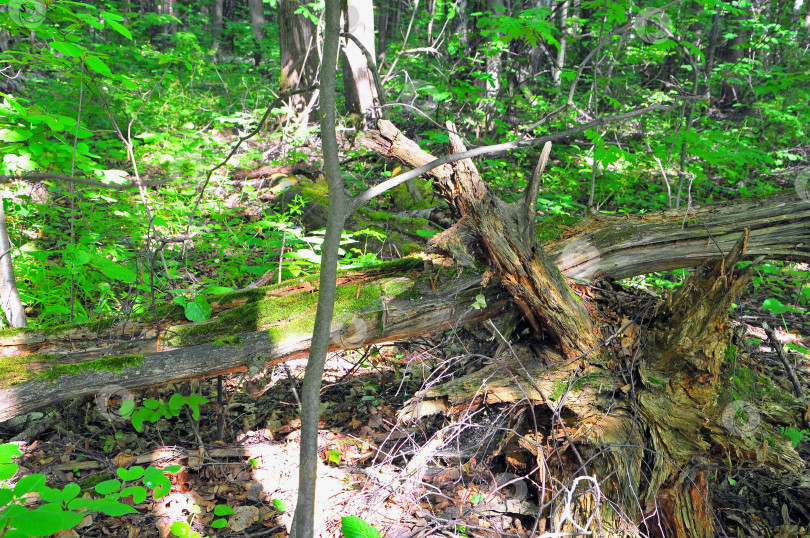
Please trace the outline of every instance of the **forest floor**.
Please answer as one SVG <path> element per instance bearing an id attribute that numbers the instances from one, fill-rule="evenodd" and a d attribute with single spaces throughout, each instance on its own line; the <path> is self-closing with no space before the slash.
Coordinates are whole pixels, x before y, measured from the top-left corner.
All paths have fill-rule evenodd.
<path id="1" fill-rule="evenodd" d="M 339 537 L 341 516 L 360 516 L 390 538 L 438 532 L 460 536 L 502 534 L 528 536 L 537 523 L 538 475 L 510 455 L 489 456 L 494 441 L 485 430 L 486 418 L 476 410 L 453 410 L 406 425 L 396 415 L 416 384 L 431 384 L 479 368 L 488 343 L 473 328 L 442 337 L 333 354 L 328 362 L 322 394 L 318 504 L 319 536 Z M 104 420 L 93 399 L 76 400 L 63 411 L 63 422 L 23 448 L 21 470 L 46 474 L 53 488 L 75 481 L 90 495 L 96 483 L 113 478 L 117 467 L 183 465 L 182 470 L 171 476 L 172 492 L 157 501 L 149 499 L 136 506 L 139 513 L 120 517 L 88 516 L 76 530 L 63 531 L 59 537 L 100 536 L 140 537 L 169 536 L 171 522 L 185 520 L 204 536 L 283 536 L 289 532 L 297 488 L 299 425 L 296 387 L 300 386 L 306 360 L 294 360 L 262 374 L 271 377 L 264 393 L 256 398 L 249 396 L 245 376 L 234 375 L 224 381 L 223 441 L 218 438 L 217 379 L 152 388 L 135 394 L 136 400 L 151 398 L 166 400 L 175 392 L 203 394 L 213 403 L 203 406 L 200 421 L 162 419 L 138 434 L 128 422 Z M 775 536 L 804 536 L 810 526 L 810 499 L 799 496 L 809 489 L 784 487 L 796 481 L 773 476 L 764 466 L 737 466 L 732 458 L 726 466 L 717 466 L 711 489 L 719 536 L 764 536 L 765 528 Z M 788 382 L 774 353 L 765 343 L 753 352 L 761 374 L 786 387 Z M 223 503 L 235 508 L 226 529 L 210 530 L 214 507 Z M 457 424 L 456 435 L 437 446 L 435 433 L 452 420 Z M 810 380 L 810 362 L 805 358 L 794 363 L 801 377 Z M 810 469 L 810 442 L 803 441 L 798 449 Z M 763 320 L 769 314 L 751 309 L 745 313 Z M 429 460 L 418 462 L 432 442 Z M 797 509 L 806 517 L 796 520 Z M 810 472 L 800 480 L 810 481 Z"/>
<path id="2" fill-rule="evenodd" d="M 408 424 L 397 417 L 405 402 L 420 389 L 481 368 L 494 348 L 488 330 L 471 327 L 416 340 L 334 353 L 327 363 L 322 395 L 317 511 L 319 536 L 339 536 L 342 516 L 360 516 L 388 538 L 440 533 L 461 537 L 500 534 L 527 536 L 548 530 L 547 514 L 538 517 L 540 479 L 524 458 L 508 454 L 492 455 L 496 441 L 498 408 L 445 409 Z M 219 412 L 217 378 L 151 388 L 134 394 L 136 401 L 152 398 L 167 401 L 174 393 L 203 395 L 209 399 L 197 421 L 187 413 L 171 421 L 163 419 L 136 433 L 130 421 L 100 413 L 100 405 L 92 399 L 75 400 L 61 410 L 62 421 L 22 447 L 21 472 L 47 474 L 51 488 L 76 481 L 89 496 L 98 482 L 114 478 L 117 467 L 183 465 L 182 470 L 171 476 L 172 492 L 158 500 L 149 499 L 137 505 L 138 513 L 119 517 L 88 515 L 77 529 L 62 532 L 58 536 L 102 536 L 135 537 L 169 536 L 171 522 L 184 520 L 204 536 L 283 536 L 289 532 L 297 488 L 299 426 L 297 396 L 307 361 L 295 359 L 260 374 L 262 391 L 255 390 L 258 380 L 239 374 L 223 379 Z M 717 536 L 810 536 L 810 471 L 801 477 L 774 477 L 765 466 L 740 465 L 729 457 L 724 465 L 715 465 L 711 490 Z M 790 390 L 790 381 L 761 327 L 763 320 L 775 327 L 782 344 L 792 342 L 810 349 L 805 313 L 770 314 L 761 307 L 771 293 L 761 286 L 743 296 L 732 318 L 746 325 L 750 356 L 739 358 L 739 368 L 756 373 L 757 383 L 771 382 Z M 810 358 L 792 352 L 793 367 L 810 394 Z M 225 529 L 211 529 L 215 507 L 225 503 L 234 509 Z M 797 448 L 810 470 L 810 440 L 804 439 Z M 256 177 L 259 196 L 274 185 Z M 763 439 L 763 451 L 770 441 Z"/>

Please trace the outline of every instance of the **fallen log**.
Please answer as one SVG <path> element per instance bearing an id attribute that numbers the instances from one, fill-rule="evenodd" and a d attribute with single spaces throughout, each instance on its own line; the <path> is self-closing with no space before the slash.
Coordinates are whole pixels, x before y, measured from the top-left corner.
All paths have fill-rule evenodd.
<path id="1" fill-rule="evenodd" d="M 50 356 L 4 357 L 5 367 L 15 372 L 17 384 L 9 383 L 0 393 L 0 421 L 68 399 L 121 388 L 132 389 L 171 382 L 244 371 L 250 367 L 260 368 L 305 355 L 309 349 L 317 295 L 308 281 L 294 294 L 276 297 L 279 287 L 227 295 L 214 303 L 217 308 L 229 307 L 211 321 L 168 327 L 160 343 L 161 351 L 154 351 L 155 339 L 105 346 L 106 357 L 86 360 L 99 350 L 80 353 L 81 363 L 71 356 L 54 357 Z M 341 277 L 330 349 L 336 350 L 395 340 L 452 329 L 501 315 L 509 309 L 508 297 L 498 285 L 482 286 L 480 275 L 474 273 L 458 276 L 455 270 L 432 265 L 424 266 L 422 260 L 413 258 L 390 263 L 366 272 L 350 272 Z M 43 334 L 31 331 L 4 338 L 3 343 L 16 346 L 38 340 Z M 487 309 L 474 309 L 478 295 L 483 295 Z M 87 339 L 84 344 L 94 348 L 102 340 Z M 74 337 L 79 337 L 80 329 L 67 329 Z M 57 333 L 50 338 L 63 336 Z"/>
<path id="2" fill-rule="evenodd" d="M 221 296 L 211 302 L 216 318 L 196 325 L 180 321 L 180 308 L 160 307 L 166 319 L 159 325 L 145 320 L 118 325 L 94 324 L 44 330 L 9 330 L 0 339 L 0 422 L 42 406 L 97 392 L 112 383 L 131 389 L 157 384 L 247 370 L 247 357 L 263 353 L 271 364 L 307 353 L 310 335 L 301 324 L 301 319 L 314 315 L 317 289 L 316 276 L 280 285 Z M 559 226 L 550 231 L 560 238 L 544 242 L 543 246 L 566 277 L 590 279 L 599 274 L 616 279 L 663 270 L 693 267 L 730 250 L 735 238 L 747 225 L 751 227 L 746 259 L 763 256 L 773 259 L 810 260 L 810 205 L 798 197 L 783 196 L 695 208 L 684 223 L 683 212 L 671 211 L 631 217 L 592 215 L 569 227 Z M 382 334 L 356 335 L 349 339 L 339 337 L 340 326 L 336 326 L 334 348 L 360 346 L 398 338 L 403 339 L 501 315 L 502 302 L 492 303 L 490 293 L 499 298 L 505 292 L 495 280 L 485 288 L 488 307 L 467 318 L 457 316 L 471 307 L 469 296 L 452 297 L 441 293 L 422 295 L 426 304 L 414 307 L 423 313 L 395 327 L 389 325 Z M 347 312 L 361 301 L 351 299 L 351 291 L 374 283 L 404 277 L 423 282 L 413 285 L 421 290 L 444 269 L 434 267 L 426 271 L 421 260 L 414 260 L 341 274 L 339 283 L 347 300 Z M 28 384 L 55 368 L 63 373 L 79 373 L 90 379 L 74 384 L 73 376 L 45 383 Z M 247 343 L 255 340 L 255 348 L 243 349 L 211 342 L 240 334 Z M 468 271 L 469 280 L 453 286 L 472 286 L 482 280 L 482 275 Z M 252 331 L 270 330 L 271 336 L 248 336 Z M 127 365 L 137 363 L 137 373 L 128 373 Z M 454 312 L 443 325 L 438 323 L 447 312 Z M 288 313 L 298 312 L 294 320 Z"/>

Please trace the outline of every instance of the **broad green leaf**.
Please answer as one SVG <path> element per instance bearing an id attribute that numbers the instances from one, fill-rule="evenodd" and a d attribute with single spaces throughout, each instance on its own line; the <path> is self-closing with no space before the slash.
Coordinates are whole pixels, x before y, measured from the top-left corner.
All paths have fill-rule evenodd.
<path id="1" fill-rule="evenodd" d="M 120 415 L 124 417 L 128 416 L 134 411 L 135 405 L 134 400 L 127 399 L 122 402 L 119 411 Z"/>
<path id="2" fill-rule="evenodd" d="M 135 504 L 139 504 L 145 500 L 147 496 L 147 492 L 145 488 L 141 486 L 130 486 L 121 490 L 121 498 L 132 495 L 134 505 Z"/>
<path id="3" fill-rule="evenodd" d="M 132 41 L 132 36 L 130 32 L 127 28 L 119 23 L 125 19 L 123 17 L 114 13 L 107 12 L 103 12 L 102 15 L 108 25 L 114 30 L 128 39 Z"/>
<path id="4" fill-rule="evenodd" d="M 792 310 L 789 306 L 787 306 L 782 303 L 777 299 L 772 297 L 767 299 L 763 303 L 763 309 L 770 312 L 774 314 L 780 314 Z"/>
<path id="5" fill-rule="evenodd" d="M 88 508 L 93 511 L 98 511 L 110 516 L 114 517 L 128 514 L 137 513 L 137 510 L 130 506 L 111 499 L 99 499 L 92 502 Z"/>
<path id="6" fill-rule="evenodd" d="M 187 319 L 193 322 L 198 322 L 208 320 L 212 313 L 212 309 L 204 295 L 197 295 L 192 302 L 187 303 L 184 310 Z"/>
<path id="7" fill-rule="evenodd" d="M 48 536 L 64 529 L 72 527 L 71 521 L 78 515 L 78 521 L 81 521 L 82 515 L 71 512 L 57 512 L 45 510 L 37 510 L 33 511 L 28 511 L 10 518 L 10 524 L 19 531 L 23 533 L 27 536 L 36 537 L 41 537 Z"/>
<path id="8" fill-rule="evenodd" d="M 184 521 L 177 521 L 172 524 L 170 528 L 173 535 L 180 537 L 186 537 L 190 535 L 191 529 L 190 525 Z"/>
<path id="9" fill-rule="evenodd" d="M 45 475 L 41 474 L 32 474 L 19 479 L 14 488 L 14 494 L 17 498 L 21 498 L 33 491 L 36 491 L 40 488 L 45 485 L 46 479 Z"/>
<path id="10" fill-rule="evenodd" d="M 218 286 L 209 286 L 202 290 L 202 293 L 207 294 L 212 294 L 210 295 L 229 293 L 234 291 L 234 288 L 230 287 Z"/>
<path id="11" fill-rule="evenodd" d="M 75 483 L 69 483 L 63 488 L 62 493 L 62 503 L 68 503 L 75 498 L 81 493 L 81 489 L 79 485 Z"/>
<path id="12" fill-rule="evenodd" d="M 21 457 L 22 455 L 17 445 L 12 443 L 9 443 L 0 445 L 0 463 L 12 463 L 14 457 Z"/>
<path id="13" fill-rule="evenodd" d="M 234 513 L 233 509 L 227 505 L 217 505 L 214 510 L 214 514 L 218 516 L 224 516 L 229 515 Z"/>
<path id="14" fill-rule="evenodd" d="M 70 57 L 78 57 L 85 53 L 85 49 L 77 44 L 66 42 L 56 41 L 51 43 L 51 48 L 64 55 Z"/>
<path id="15" fill-rule="evenodd" d="M 4 128 L 0 130 L 0 142 L 20 142 L 26 140 L 34 134 L 32 132 L 21 128 L 15 129 L 8 129 Z"/>
<path id="16" fill-rule="evenodd" d="M 380 538 L 380 534 L 378 530 L 359 517 L 352 516 L 341 517 L 341 532 L 345 538 Z"/>
<path id="17" fill-rule="evenodd" d="M 39 495 L 42 500 L 48 503 L 61 503 L 63 500 L 63 491 L 45 486 L 44 486 L 39 489 Z M 0 506 L 5 503 L 0 502 Z M 9 489 L 4 491 L 10 491 Z"/>
<path id="18" fill-rule="evenodd" d="M 95 56 L 88 56 L 85 61 L 85 62 L 89 68 L 104 76 L 111 77 L 112 73 L 107 65 L 101 60 Z"/>
<path id="19" fill-rule="evenodd" d="M 119 480 L 112 479 L 101 482 L 95 486 L 95 491 L 103 495 L 108 495 L 115 492 L 119 490 L 121 486 L 121 482 Z"/>
<path id="20" fill-rule="evenodd" d="M 177 410 L 181 408 L 186 402 L 186 397 L 178 393 L 174 393 L 171 397 L 169 401 L 169 408 L 173 410 Z"/>
<path id="21" fill-rule="evenodd" d="M 120 479 L 125 482 L 139 479 L 144 476 L 144 469 L 139 466 L 134 466 L 128 469 L 118 468 L 116 472 Z"/>

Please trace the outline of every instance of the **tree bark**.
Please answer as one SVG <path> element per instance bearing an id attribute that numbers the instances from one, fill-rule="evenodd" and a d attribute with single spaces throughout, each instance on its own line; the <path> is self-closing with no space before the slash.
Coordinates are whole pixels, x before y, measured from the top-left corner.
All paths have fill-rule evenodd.
<path id="1" fill-rule="evenodd" d="M 2 198 L 0 198 L 0 307 L 9 326 L 17 328 L 27 327 L 27 321 L 24 307 L 21 302 L 17 287 L 11 252 L 12 248 L 7 229 L 5 212 Z"/>
<path id="2" fill-rule="evenodd" d="M 212 21 L 212 47 L 217 54 L 219 47 L 224 25 L 224 0 L 213 0 Z"/>
<path id="3" fill-rule="evenodd" d="M 342 63 L 345 99 L 347 110 L 361 115 L 367 125 L 374 125 L 379 115 L 375 109 L 377 94 L 366 56 L 353 40 L 348 40 L 342 49 L 345 61 Z M 372 58 L 375 58 L 373 4 L 371 0 L 349 0 L 346 16 L 346 26 L 344 30 L 351 34 L 361 42 Z"/>
<path id="4" fill-rule="evenodd" d="M 315 26 L 310 19 L 303 15 L 295 14 L 296 10 L 305 3 L 299 0 L 279 0 L 278 5 L 279 43 L 280 50 L 281 72 L 279 87 L 280 93 L 299 88 L 304 88 L 316 82 L 319 64 L 320 60 L 316 43 L 317 36 Z M 313 94 L 300 94 L 291 98 L 290 105 L 298 114 L 303 114 L 300 121 L 308 121 Z"/>
<path id="5" fill-rule="evenodd" d="M 265 20 L 264 11 L 264 5 L 262 0 L 248 0 L 250 22 L 252 35 L 255 43 L 254 56 L 254 61 L 257 66 L 261 63 L 262 57 L 262 53 L 261 48 L 265 38 L 264 31 Z"/>

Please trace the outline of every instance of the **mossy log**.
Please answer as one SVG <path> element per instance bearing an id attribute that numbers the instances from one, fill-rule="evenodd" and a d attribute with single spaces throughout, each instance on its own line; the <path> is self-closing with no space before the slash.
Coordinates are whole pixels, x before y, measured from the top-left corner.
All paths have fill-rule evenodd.
<path id="1" fill-rule="evenodd" d="M 102 392 L 113 386 L 131 389 L 164 383 L 242 371 L 249 367 L 260 368 L 307 354 L 317 302 L 317 280 L 311 278 L 298 282 L 225 295 L 211 303 L 218 315 L 206 322 L 195 323 L 165 322 L 156 338 L 154 324 L 132 324 L 128 334 L 147 338 L 122 342 L 122 329 L 114 326 L 97 333 L 93 327 L 72 327 L 50 331 L 17 331 L 0 339 L 3 352 L 4 389 L 0 391 L 0 421 L 67 399 Z M 366 270 L 345 272 L 340 277 L 330 349 L 345 349 L 378 342 L 386 342 L 455 328 L 503 314 L 509 309 L 508 295 L 497 285 L 482 287 L 480 274 L 472 272 L 460 276 L 456 270 L 425 263 L 419 258 L 408 258 Z M 479 293 L 485 297 L 487 309 L 472 308 Z M 77 353 L 56 353 L 66 346 L 84 350 Z M 39 353 L 14 357 L 8 356 L 11 351 L 19 355 L 38 347 Z M 180 313 L 169 311 L 167 321 Z"/>

